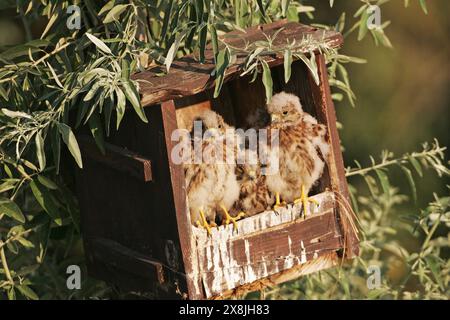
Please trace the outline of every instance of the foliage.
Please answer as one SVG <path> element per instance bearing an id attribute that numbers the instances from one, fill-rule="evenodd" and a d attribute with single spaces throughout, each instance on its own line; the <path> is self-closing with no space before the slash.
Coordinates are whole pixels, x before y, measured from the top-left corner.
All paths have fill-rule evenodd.
<path id="1" fill-rule="evenodd" d="M 112 288 L 91 279 L 84 279 L 82 290 L 72 293 L 65 286 L 65 267 L 71 264 L 83 265 L 77 201 L 73 194 L 72 165 L 82 166 L 82 155 L 73 132 L 82 126 L 88 126 L 99 147 L 103 151 L 103 141 L 113 129 L 118 131 L 127 103 L 143 121 L 147 121 L 138 96 L 139 83 L 131 79 L 129 75 L 153 65 L 163 65 L 168 73 L 175 58 L 193 52 L 199 61 L 204 61 L 206 44 L 211 43 L 216 65 L 216 96 L 219 92 L 225 72 L 237 53 L 247 53 L 245 72 L 255 75 L 262 72 L 267 98 L 271 97 L 271 77 L 263 57 L 274 53 L 285 56 L 285 80 L 289 81 L 291 60 L 301 59 L 317 79 L 317 70 L 314 59 L 309 59 L 307 53 L 317 49 L 326 53 L 334 99 L 341 100 L 346 97 L 353 106 L 355 99 L 346 68 L 346 63 L 365 63 L 363 59 L 343 55 L 321 42 L 312 42 L 310 38 L 278 48 L 272 45 L 275 36 L 239 49 L 231 47 L 221 36 L 226 32 L 285 18 L 292 21 L 314 21 L 314 7 L 304 5 L 302 1 L 246 0 L 112 0 L 105 3 L 91 0 L 77 1 L 20 0 L 2 2 L 0 9 L 14 8 L 22 22 L 27 38 L 26 44 L 0 49 L 0 297 L 12 299 L 115 297 L 119 294 Z M 348 171 L 348 175 L 361 175 L 368 181 L 371 197 L 359 196 L 354 203 L 360 206 L 361 221 L 367 230 L 363 258 L 352 267 L 363 273 L 364 262 L 379 256 L 380 249 L 387 244 L 381 234 L 392 234 L 392 227 L 383 218 L 392 207 L 404 200 L 388 183 L 385 166 L 399 163 L 413 189 L 412 168 L 423 174 L 420 161 L 435 168 L 439 173 L 449 174 L 443 162 L 441 147 L 436 147 L 395 160 L 386 152 L 380 163 L 365 169 L 360 166 Z M 437 198 L 436 203 L 417 217 L 417 224 L 429 236 L 418 256 L 408 255 L 413 277 L 419 278 L 427 293 L 439 298 L 447 289 L 448 279 L 444 274 L 449 268 L 441 258 L 438 244 L 444 243 L 443 239 L 433 237 L 442 217 L 447 217 L 448 198 Z M 355 35 L 362 41 L 370 33 L 376 43 L 387 47 L 392 46 L 384 31 L 390 22 L 373 29 L 367 29 L 369 5 L 385 5 L 386 0 L 363 0 L 360 9 L 349 19 L 344 12 L 335 25 L 322 27 L 339 30 L 346 38 Z M 333 271 L 305 278 L 293 285 L 280 287 L 277 292 L 305 288 L 308 297 L 324 297 L 318 287 L 326 288 L 326 280 L 319 277 L 337 278 Z M 82 22 L 81 29 L 68 29 L 68 7 L 74 4 L 79 5 Z M 33 39 L 31 26 L 42 21 L 47 22 L 39 39 Z M 374 185 L 374 179 L 367 174 L 374 169 L 382 187 L 383 195 Z M 407 298 L 405 292 L 396 294 L 386 291 L 381 294 Z M 340 275 L 359 274 L 345 272 L 350 268 L 344 267 Z M 425 1 L 419 0 L 423 10 L 427 12 Z M 362 290 L 360 296 L 353 293 L 352 297 L 367 297 Z M 350 290 L 348 284 L 336 290 Z M 411 167 L 403 166 L 409 160 Z M 429 221 L 434 223 L 430 230 Z"/>

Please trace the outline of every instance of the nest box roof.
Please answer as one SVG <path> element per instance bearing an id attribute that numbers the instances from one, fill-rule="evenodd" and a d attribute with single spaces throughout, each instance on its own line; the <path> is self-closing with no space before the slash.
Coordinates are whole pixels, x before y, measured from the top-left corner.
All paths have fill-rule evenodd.
<path id="1" fill-rule="evenodd" d="M 158 66 L 132 76 L 132 78 L 139 81 L 140 87 L 141 101 L 143 106 L 148 106 L 172 99 L 193 95 L 213 87 L 215 79 L 212 75 L 215 68 L 212 49 L 208 46 L 205 52 L 205 63 L 201 63 L 192 55 L 187 55 L 173 62 L 169 73 L 164 76 L 156 76 L 162 72 L 162 67 Z M 220 38 L 233 48 L 243 48 L 248 44 L 266 40 L 267 36 L 272 36 L 281 29 L 273 42 L 273 46 L 283 46 L 288 42 L 292 43 L 295 39 L 298 44 L 304 39 L 309 39 L 313 42 L 325 44 L 329 48 L 337 48 L 344 42 L 341 33 L 321 29 L 293 22 L 282 21 L 250 28 L 245 31 L 233 31 Z M 237 59 L 228 67 L 224 82 L 240 75 L 247 53 L 238 54 Z M 268 56 L 264 58 L 268 63 L 272 67 L 283 63 L 283 56 Z M 309 53 L 310 48 L 304 47 L 304 53 Z"/>

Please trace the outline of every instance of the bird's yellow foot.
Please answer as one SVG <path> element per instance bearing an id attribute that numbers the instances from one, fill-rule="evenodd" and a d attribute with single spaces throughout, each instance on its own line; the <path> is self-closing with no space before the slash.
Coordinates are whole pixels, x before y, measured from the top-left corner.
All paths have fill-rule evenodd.
<path id="1" fill-rule="evenodd" d="M 286 207 L 286 203 L 283 201 L 282 203 L 280 200 L 280 196 L 278 192 L 277 191 L 275 195 L 276 197 L 276 201 L 273 207 L 273 209 L 277 214 L 277 210 L 284 207 L 285 205 Z"/>
<path id="2" fill-rule="evenodd" d="M 225 215 L 224 223 L 227 225 L 231 222 L 233 223 L 233 226 L 234 230 L 237 230 L 237 221 L 245 216 L 245 214 L 244 212 L 240 212 L 236 217 L 232 217 L 227 210 L 224 205 L 222 205 L 220 206 L 223 211 Z"/>
<path id="3" fill-rule="evenodd" d="M 213 221 L 210 226 L 210 223 L 209 225 L 205 217 L 205 215 L 202 209 L 199 209 L 200 217 L 200 222 L 198 219 L 197 222 L 196 221 L 198 227 L 202 227 L 206 229 L 208 236 L 211 236 L 211 227 L 214 227 L 215 225 L 215 223 Z"/>
<path id="4" fill-rule="evenodd" d="M 319 204 L 315 199 L 309 198 L 308 197 L 304 187 L 303 185 L 301 188 L 301 193 L 300 198 L 294 200 L 294 204 L 300 203 L 301 202 L 303 206 L 304 213 L 304 217 L 310 216 L 309 215 L 309 203 L 313 203 L 317 206 L 319 206 Z"/>

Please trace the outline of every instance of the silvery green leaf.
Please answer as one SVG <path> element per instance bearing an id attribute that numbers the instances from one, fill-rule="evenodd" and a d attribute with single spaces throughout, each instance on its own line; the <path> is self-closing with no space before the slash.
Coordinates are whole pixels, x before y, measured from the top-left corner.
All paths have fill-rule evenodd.
<path id="1" fill-rule="evenodd" d="M 143 108 L 140 101 L 140 97 L 138 92 L 135 87 L 134 83 L 130 81 L 126 81 L 122 83 L 122 84 L 124 91 L 124 93 L 128 101 L 130 101 L 135 111 L 141 120 L 147 124 L 148 120 L 146 116 Z"/>
<path id="2" fill-rule="evenodd" d="M 414 202 L 417 202 L 417 193 L 415 183 L 412 175 L 411 170 L 403 166 L 400 166 L 406 177 L 409 185 L 410 185 L 411 191 L 413 198 Z"/>
<path id="3" fill-rule="evenodd" d="M 124 115 L 125 111 L 126 103 L 126 99 L 125 95 L 121 89 L 120 88 L 116 88 L 115 91 L 117 96 L 117 100 L 116 113 L 117 113 L 116 120 L 116 128 L 118 129 L 120 125 L 120 123 Z"/>
<path id="4" fill-rule="evenodd" d="M 106 12 L 110 10 L 114 7 L 115 1 L 116 0 L 111 0 L 105 4 L 98 13 L 99 16 Z"/>
<path id="5" fill-rule="evenodd" d="M 22 212 L 15 202 L 5 197 L 0 197 L 0 214 L 5 214 L 5 215 L 18 221 L 18 222 L 25 223 L 25 218 Z"/>
<path id="6" fill-rule="evenodd" d="M 40 131 L 38 131 L 35 136 L 36 151 L 36 155 L 39 163 L 39 167 L 41 171 L 44 170 L 44 169 L 46 165 L 46 159 L 44 147 L 44 140 L 42 136 L 42 132 Z"/>
<path id="7" fill-rule="evenodd" d="M 170 68 L 171 65 L 175 57 L 181 42 L 186 34 L 187 31 L 184 31 L 184 32 L 180 34 L 171 46 L 168 52 L 164 62 L 166 67 L 167 72 L 169 72 Z"/>
<path id="8" fill-rule="evenodd" d="M 30 181 L 30 186 L 33 194 L 40 206 L 44 209 L 57 225 L 62 225 L 62 221 L 58 206 L 48 190 L 42 185 L 37 181 Z"/>
<path id="9" fill-rule="evenodd" d="M 230 53 L 228 48 L 227 47 L 221 50 L 220 50 L 217 56 L 216 69 L 216 76 L 215 85 L 214 98 L 218 97 L 219 94 L 224 80 L 226 69 L 228 68 L 230 61 Z"/>
<path id="10" fill-rule="evenodd" d="M 63 123 L 57 123 L 57 126 L 62 138 L 64 142 L 67 146 L 69 150 L 76 162 L 79 167 L 81 168 L 83 167 L 82 162 L 81 153 L 75 136 L 72 131 L 70 127 Z"/>
<path id="11" fill-rule="evenodd" d="M 292 53 L 290 49 L 286 49 L 284 53 L 284 69 L 285 83 L 288 83 L 291 76 L 292 55 Z"/>
<path id="12" fill-rule="evenodd" d="M 37 177 L 39 182 L 49 189 L 52 190 L 57 190 L 58 188 L 58 187 L 55 182 L 54 182 L 48 178 L 40 174 Z"/>
<path id="13" fill-rule="evenodd" d="M 95 36 L 89 33 L 86 33 L 86 35 L 89 39 L 92 42 L 102 51 L 108 54 L 112 54 L 111 50 L 109 48 L 105 43 Z"/>
<path id="14" fill-rule="evenodd" d="M 420 5 L 425 14 L 428 14 L 428 10 L 427 8 L 426 1 L 424 0 L 419 0 Z"/>
<path id="15" fill-rule="evenodd" d="M 105 24 L 115 21 L 119 21 L 117 20 L 121 17 L 120 16 L 128 6 L 128 4 L 122 4 L 120 5 L 114 6 L 108 13 L 104 19 L 103 22 Z"/>
<path id="16" fill-rule="evenodd" d="M 268 100 L 269 102 L 272 96 L 273 88 L 273 84 L 270 67 L 269 66 L 267 62 L 263 60 L 261 60 L 261 62 L 263 69 L 263 73 L 262 80 L 265 88 L 266 98 L 267 102 Z"/>
<path id="17" fill-rule="evenodd" d="M 11 118 L 25 118 L 31 120 L 33 120 L 33 117 L 30 115 L 24 112 L 17 111 L 13 111 L 5 108 L 2 108 L 1 111 L 3 114 Z"/>
<path id="18" fill-rule="evenodd" d="M 364 38 L 367 33 L 368 29 L 368 23 L 369 14 L 367 9 L 364 9 L 361 16 L 359 23 L 358 41 L 360 41 Z"/>

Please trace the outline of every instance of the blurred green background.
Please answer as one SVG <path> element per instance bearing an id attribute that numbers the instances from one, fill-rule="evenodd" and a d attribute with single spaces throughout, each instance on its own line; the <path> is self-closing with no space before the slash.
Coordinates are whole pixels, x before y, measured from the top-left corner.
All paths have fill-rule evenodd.
<path id="1" fill-rule="evenodd" d="M 398 0 L 389 2 L 382 7 L 381 14 L 382 23 L 390 19 L 391 23 L 386 32 L 393 45 L 392 49 L 376 46 L 369 36 L 359 43 L 356 33 L 346 38 L 342 53 L 363 58 L 369 63 L 358 65 L 352 64 L 348 66 L 352 87 L 357 97 L 356 107 L 352 108 L 346 100 L 336 103 L 338 119 L 343 125 L 340 135 L 345 149 L 344 157 L 347 166 L 353 164 L 353 159 L 360 160 L 363 165 L 369 164 L 369 155 L 378 156 L 383 149 L 388 149 L 398 155 L 420 149 L 421 143 L 437 138 L 442 146 L 449 146 L 450 96 L 449 92 L 450 78 L 449 42 L 450 34 L 450 22 L 448 18 L 450 2 L 443 0 L 427 1 L 428 15 L 424 14 L 417 1 L 411 1 L 410 6 L 405 9 L 403 1 Z M 360 5 L 360 1 L 335 1 L 336 10 L 330 10 L 328 1 L 308 1 L 316 6 L 316 20 L 325 24 L 334 24 L 342 11 L 354 13 Z M 432 198 L 433 191 L 441 195 L 448 194 L 446 186 L 449 182 L 430 174 L 417 181 L 418 195 L 418 207 L 424 207 Z M 401 173 L 397 175 L 393 172 L 397 181 L 392 181 L 394 185 L 399 185 L 408 190 L 407 183 Z M 347 24 L 351 18 L 347 16 Z"/>

